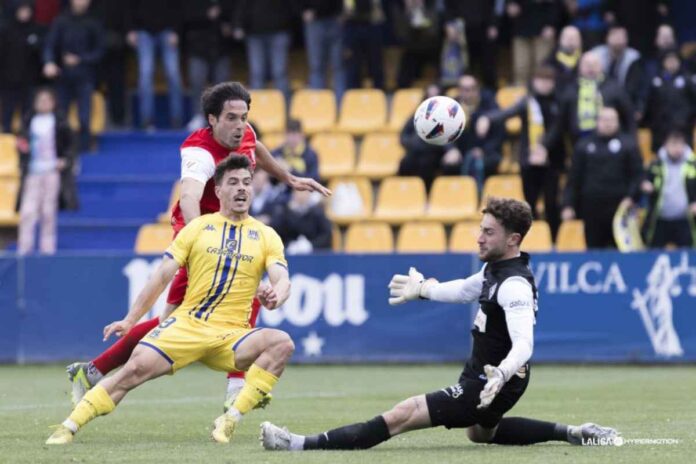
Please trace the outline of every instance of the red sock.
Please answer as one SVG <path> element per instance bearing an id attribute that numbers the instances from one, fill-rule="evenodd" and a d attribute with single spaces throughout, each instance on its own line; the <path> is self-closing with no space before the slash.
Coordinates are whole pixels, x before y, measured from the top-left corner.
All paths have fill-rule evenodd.
<path id="1" fill-rule="evenodd" d="M 250 317 L 250 325 L 252 328 L 255 327 L 257 318 L 260 311 L 261 306 L 260 301 L 255 297 L 252 303 L 252 311 Z M 245 379 L 245 372 L 241 372 L 230 372 L 227 377 L 228 379 L 233 378 L 240 378 Z"/>
<path id="2" fill-rule="evenodd" d="M 130 331 L 92 361 L 92 364 L 104 375 L 126 363 L 135 347 L 142 338 L 151 330 L 159 324 L 159 318 L 153 318 L 153 319 L 143 322 L 132 327 Z"/>

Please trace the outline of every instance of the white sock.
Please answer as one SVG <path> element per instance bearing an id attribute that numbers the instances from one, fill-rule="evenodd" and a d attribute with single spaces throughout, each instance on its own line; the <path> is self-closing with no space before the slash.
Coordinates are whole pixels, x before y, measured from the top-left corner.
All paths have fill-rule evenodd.
<path id="1" fill-rule="evenodd" d="M 227 389 L 227 393 L 229 394 L 235 390 L 238 390 L 242 388 L 245 384 L 245 379 L 243 378 L 233 377 L 228 379 Z"/>
<path id="2" fill-rule="evenodd" d="M 305 436 L 298 435 L 290 433 L 290 438 L 291 436 L 290 443 L 290 450 L 293 451 L 300 451 L 304 449 L 305 437 Z"/>
<path id="3" fill-rule="evenodd" d="M 240 421 L 242 417 L 242 415 L 236 408 L 232 407 L 229 410 L 228 408 L 227 414 L 229 415 L 235 419 L 235 421 Z"/>
<path id="4" fill-rule="evenodd" d="M 62 425 L 71 430 L 74 434 L 78 431 L 79 427 L 78 426 L 75 422 L 68 418 L 62 424 Z"/>

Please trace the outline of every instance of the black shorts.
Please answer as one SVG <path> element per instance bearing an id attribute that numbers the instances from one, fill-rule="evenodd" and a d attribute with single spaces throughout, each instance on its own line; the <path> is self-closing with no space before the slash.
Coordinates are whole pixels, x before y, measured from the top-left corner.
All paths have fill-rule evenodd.
<path id="1" fill-rule="evenodd" d="M 480 393 L 487 382 L 483 378 L 466 375 L 462 375 L 457 384 L 442 389 L 438 391 L 426 394 L 426 402 L 428 406 L 432 427 L 443 426 L 450 428 L 464 428 L 478 424 L 486 428 L 493 428 L 499 423 L 504 414 L 512 408 L 522 396 L 528 384 L 530 371 L 527 366 L 526 375 L 522 378 L 516 374 L 507 382 L 488 408 L 479 410 L 477 406 L 480 402 Z"/>

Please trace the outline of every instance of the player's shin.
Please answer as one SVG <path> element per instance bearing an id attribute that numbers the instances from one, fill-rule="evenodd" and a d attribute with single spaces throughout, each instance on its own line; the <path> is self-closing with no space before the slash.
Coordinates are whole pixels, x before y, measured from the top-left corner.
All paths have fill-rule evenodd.
<path id="1" fill-rule="evenodd" d="M 506 445 L 525 445 L 550 441 L 568 441 L 568 426 L 562 424 L 518 417 L 502 418 L 491 443 Z"/>
<path id="2" fill-rule="evenodd" d="M 78 404 L 67 419 L 62 424 L 74 433 L 80 428 L 98 416 L 109 414 L 116 406 L 109 394 L 103 386 L 97 385 L 88 392 Z"/>
<path id="3" fill-rule="evenodd" d="M 247 372 L 246 377 L 246 383 L 237 396 L 228 413 L 237 419 L 251 410 L 267 395 L 268 395 L 278 380 L 278 377 L 254 363 Z"/>
<path id="4" fill-rule="evenodd" d="M 384 417 L 380 415 L 366 422 L 353 424 L 335 429 L 329 431 L 315 436 L 308 436 L 304 438 L 304 450 L 319 449 L 349 450 L 356 449 L 367 449 L 372 447 L 387 440 L 391 437 Z"/>

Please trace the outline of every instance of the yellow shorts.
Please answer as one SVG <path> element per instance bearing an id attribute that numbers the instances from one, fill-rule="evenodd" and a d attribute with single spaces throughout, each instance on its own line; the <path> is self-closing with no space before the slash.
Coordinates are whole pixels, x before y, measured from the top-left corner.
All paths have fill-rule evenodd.
<path id="1" fill-rule="evenodd" d="M 194 362 L 199 361 L 212 369 L 226 372 L 239 371 L 235 365 L 235 349 L 246 337 L 261 328 L 244 328 L 216 327 L 185 315 L 181 315 L 174 317 L 170 317 L 148 333 L 139 343 L 156 351 L 172 365 L 172 373 Z"/>

